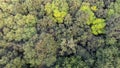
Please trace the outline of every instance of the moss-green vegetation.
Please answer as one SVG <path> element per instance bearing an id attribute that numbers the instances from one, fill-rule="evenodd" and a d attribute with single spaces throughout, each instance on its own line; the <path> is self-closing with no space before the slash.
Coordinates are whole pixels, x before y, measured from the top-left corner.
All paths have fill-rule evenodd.
<path id="1" fill-rule="evenodd" d="M 120 0 L 0 0 L 0 68 L 120 68 L 120 7 Z"/>

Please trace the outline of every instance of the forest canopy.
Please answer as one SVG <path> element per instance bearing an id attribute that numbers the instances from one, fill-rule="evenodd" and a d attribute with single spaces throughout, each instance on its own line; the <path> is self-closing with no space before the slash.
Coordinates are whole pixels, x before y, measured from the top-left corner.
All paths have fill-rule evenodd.
<path id="1" fill-rule="evenodd" d="M 120 7 L 120 0 L 0 0 L 0 68 L 120 68 Z"/>

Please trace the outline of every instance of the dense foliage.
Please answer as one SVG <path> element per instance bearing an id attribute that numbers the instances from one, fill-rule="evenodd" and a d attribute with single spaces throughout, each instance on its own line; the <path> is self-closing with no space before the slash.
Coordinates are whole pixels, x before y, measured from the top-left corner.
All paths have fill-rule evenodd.
<path id="1" fill-rule="evenodd" d="M 120 0 L 0 0 L 0 68 L 120 68 L 120 7 Z"/>

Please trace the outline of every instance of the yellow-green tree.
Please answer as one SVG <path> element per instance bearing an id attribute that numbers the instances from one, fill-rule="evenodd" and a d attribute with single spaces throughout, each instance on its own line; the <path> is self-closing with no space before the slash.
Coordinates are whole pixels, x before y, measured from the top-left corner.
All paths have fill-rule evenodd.
<path id="1" fill-rule="evenodd" d="M 67 0 L 59 0 L 61 1 L 57 0 L 53 0 L 52 3 L 48 2 L 45 6 L 45 10 L 47 15 L 51 17 L 51 20 L 52 18 L 55 22 L 62 23 L 63 23 L 64 18 L 68 12 L 68 8 L 69 10 L 68 5 L 66 1 Z"/>

